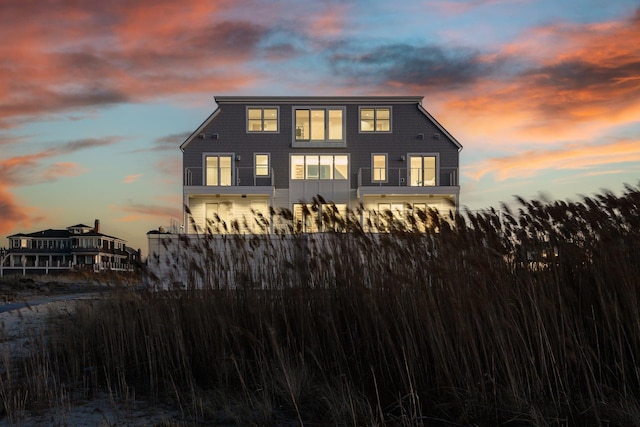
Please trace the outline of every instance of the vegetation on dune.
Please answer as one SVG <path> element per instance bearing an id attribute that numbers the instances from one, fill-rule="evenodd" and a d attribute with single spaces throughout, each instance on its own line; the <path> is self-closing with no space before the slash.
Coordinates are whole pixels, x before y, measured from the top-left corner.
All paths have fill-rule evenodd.
<path id="1" fill-rule="evenodd" d="M 378 215 L 386 233 L 366 233 L 349 212 L 345 218 L 330 208 L 319 226 L 329 230 L 314 237 L 295 233 L 297 226 L 285 211 L 277 221 L 289 225 L 294 234 L 214 236 L 215 222 L 199 241 L 182 239 L 192 256 L 187 290 L 123 294 L 77 307 L 75 314 L 55 323 L 48 343 L 0 375 L 5 415 L 14 416 L 26 395 L 34 404 L 58 404 L 75 389 L 87 396 L 105 388 L 121 399 L 145 396 L 175 404 L 189 423 L 275 425 L 287 420 L 306 425 L 640 425 L 640 190 L 628 185 L 620 196 L 607 192 L 578 202 L 522 200 L 516 212 L 506 207 L 442 218 L 435 212 L 414 212 L 399 222 L 392 211 Z M 235 289 L 224 286 L 232 278 Z"/>

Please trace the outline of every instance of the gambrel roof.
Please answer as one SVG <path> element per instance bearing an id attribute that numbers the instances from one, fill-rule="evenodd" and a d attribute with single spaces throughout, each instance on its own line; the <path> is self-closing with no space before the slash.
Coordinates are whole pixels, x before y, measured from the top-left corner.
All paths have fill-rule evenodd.
<path id="1" fill-rule="evenodd" d="M 179 146 L 182 151 L 194 139 L 200 135 L 209 124 L 213 121 L 220 111 L 219 105 L 222 103 L 231 104 L 280 104 L 284 103 L 289 104 L 314 105 L 345 104 L 360 104 L 364 105 L 381 104 L 409 104 L 413 103 L 417 104 L 419 110 L 457 147 L 459 152 L 463 147 L 422 105 L 422 101 L 424 97 L 420 96 L 218 96 L 214 98 L 218 106 L 210 116 Z"/>

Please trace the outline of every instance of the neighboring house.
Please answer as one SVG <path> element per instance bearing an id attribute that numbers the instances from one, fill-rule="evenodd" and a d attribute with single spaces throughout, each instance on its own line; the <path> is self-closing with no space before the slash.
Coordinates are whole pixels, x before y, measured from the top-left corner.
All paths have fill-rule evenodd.
<path id="1" fill-rule="evenodd" d="M 414 210 L 435 208 L 442 214 L 457 210 L 459 203 L 459 155 L 462 145 L 430 115 L 422 105 L 422 97 L 409 96 L 371 97 L 248 97 L 223 96 L 214 98 L 218 107 L 180 147 L 183 153 L 183 204 L 191 213 L 192 221 L 185 215 L 186 233 L 203 232 L 209 219 L 226 223 L 260 214 L 267 218 L 271 209 L 285 208 L 292 211 L 294 220 L 302 222 L 302 231 L 315 231 L 314 222 L 303 216 L 303 203 L 309 203 L 317 196 L 335 205 L 341 211 L 363 207 L 359 218 L 364 227 L 375 212 L 391 212 L 399 218 Z M 260 231 L 255 221 L 248 220 L 249 231 Z M 273 230 L 273 220 L 268 226 Z"/>
<path id="2" fill-rule="evenodd" d="M 95 219 L 95 225 L 91 227 L 83 224 L 79 224 L 62 229 L 49 229 L 27 234 L 21 233 L 9 236 L 9 247 L 0 261 L 0 275 L 15 274 L 48 274 L 72 270 L 77 271 L 135 271 L 140 265 L 140 251 L 126 246 L 126 240 L 100 233 L 100 221 Z"/>

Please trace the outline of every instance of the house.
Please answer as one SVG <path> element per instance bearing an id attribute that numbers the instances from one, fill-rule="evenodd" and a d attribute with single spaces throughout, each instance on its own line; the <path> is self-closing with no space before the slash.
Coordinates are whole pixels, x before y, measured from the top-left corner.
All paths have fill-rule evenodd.
<path id="1" fill-rule="evenodd" d="M 264 97 L 220 96 L 215 98 L 217 108 L 180 146 L 183 156 L 183 225 L 148 232 L 149 256 L 147 264 L 153 286 L 167 287 L 200 286 L 208 287 L 269 286 L 260 260 L 269 259 L 279 264 L 295 265 L 301 256 L 312 257 L 316 248 L 328 243 L 329 233 L 312 233 L 325 230 L 326 224 L 319 220 L 327 208 L 357 220 L 365 231 L 375 233 L 387 230 L 389 224 L 405 221 L 416 213 L 432 208 L 445 215 L 459 207 L 459 154 L 462 146 L 422 105 L 422 97 L 409 96 L 363 97 L 324 96 L 318 97 Z M 227 232 L 253 234 L 251 239 L 226 239 Z M 243 254 L 242 245 L 249 245 L 252 261 L 232 258 Z M 298 233 L 287 233 L 287 229 L 305 233 L 302 250 Z M 213 238 L 200 239 L 204 232 Z M 278 233 L 277 243 L 269 237 Z M 241 274 L 237 268 L 247 268 Z"/>
<path id="2" fill-rule="evenodd" d="M 266 97 L 220 96 L 215 98 L 217 109 L 182 143 L 184 181 L 183 190 L 186 233 L 196 233 L 206 229 L 208 218 L 227 225 L 233 220 L 261 215 L 268 218 L 271 209 L 286 208 L 292 212 L 294 220 L 302 224 L 302 231 L 318 231 L 313 219 L 305 218 L 303 205 L 320 195 L 322 200 L 333 203 L 341 211 L 358 208 L 362 225 L 372 230 L 370 218 L 374 212 L 391 212 L 399 218 L 412 211 L 434 207 L 442 214 L 457 210 L 459 203 L 459 153 L 463 146 L 422 106 L 422 97 L 410 96 L 345 97 L 341 96 L 299 97 Z M 246 232 L 261 232 L 255 221 L 246 221 Z M 314 214 L 321 215 L 321 206 Z"/>
<path id="3" fill-rule="evenodd" d="M 48 274 L 69 271 L 135 271 L 140 265 L 140 250 L 135 250 L 126 246 L 126 240 L 100 233 L 100 221 L 96 219 L 93 227 L 82 224 L 73 225 L 64 229 L 49 229 L 26 234 L 20 233 L 8 236 L 9 248 L 0 259 L 0 275 L 15 274 Z"/>

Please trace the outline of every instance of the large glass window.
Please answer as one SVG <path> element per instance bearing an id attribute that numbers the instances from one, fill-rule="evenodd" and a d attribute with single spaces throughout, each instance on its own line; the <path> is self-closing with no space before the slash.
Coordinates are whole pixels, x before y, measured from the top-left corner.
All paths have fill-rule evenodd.
<path id="1" fill-rule="evenodd" d="M 291 155 L 291 179 L 298 180 L 306 179 L 307 180 L 344 180 L 348 179 L 348 155 L 317 155 Z"/>
<path id="2" fill-rule="evenodd" d="M 377 182 L 386 182 L 387 178 L 386 176 L 387 172 L 387 154 L 372 154 L 372 181 Z"/>
<path id="3" fill-rule="evenodd" d="M 409 164 L 410 168 L 409 173 L 409 180 L 410 186 L 436 186 L 436 157 L 427 155 L 411 155 L 409 158 Z"/>
<path id="4" fill-rule="evenodd" d="M 278 108 L 272 107 L 247 107 L 247 132 L 278 132 Z"/>
<path id="5" fill-rule="evenodd" d="M 232 186 L 232 157 L 229 155 L 210 155 L 206 157 L 206 186 Z"/>
<path id="6" fill-rule="evenodd" d="M 270 177 L 270 155 L 267 153 L 255 153 L 255 177 Z"/>
<path id="7" fill-rule="evenodd" d="M 344 108 L 295 108 L 295 142 L 340 142 L 344 140 Z"/>
<path id="8" fill-rule="evenodd" d="M 391 107 L 362 107 L 360 110 L 360 132 L 391 132 Z"/>
<path id="9" fill-rule="evenodd" d="M 336 229 L 336 223 L 332 220 L 333 214 L 333 210 L 337 208 L 337 216 L 345 218 L 347 214 L 347 204 L 337 204 L 333 206 L 329 204 L 323 204 L 314 206 L 301 204 L 293 204 L 293 215 L 295 230 L 298 232 L 317 232 L 323 230 Z"/>

